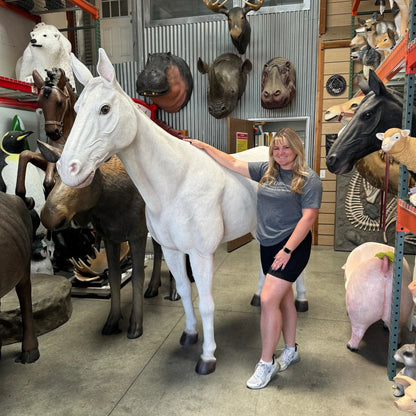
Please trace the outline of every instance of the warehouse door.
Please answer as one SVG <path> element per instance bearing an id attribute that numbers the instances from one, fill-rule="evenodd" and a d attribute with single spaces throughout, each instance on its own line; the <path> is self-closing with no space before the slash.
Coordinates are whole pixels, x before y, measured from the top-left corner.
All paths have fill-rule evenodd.
<path id="1" fill-rule="evenodd" d="M 254 146 L 254 121 L 230 118 L 227 118 L 227 153 L 236 153 L 240 151 L 246 150 Z M 229 252 L 234 250 L 249 242 L 254 238 L 250 233 L 246 235 L 234 240 L 227 242 L 227 251 Z"/>
<path id="2" fill-rule="evenodd" d="M 112 63 L 119 63 L 133 61 L 133 38 L 131 18 L 131 3 L 127 0 L 101 0 L 101 9 L 102 17 L 100 21 L 101 41 L 101 47 L 104 48 Z"/>

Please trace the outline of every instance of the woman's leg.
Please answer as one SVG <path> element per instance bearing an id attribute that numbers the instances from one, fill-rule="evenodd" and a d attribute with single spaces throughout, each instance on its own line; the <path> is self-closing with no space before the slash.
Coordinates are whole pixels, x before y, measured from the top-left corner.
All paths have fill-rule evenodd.
<path id="1" fill-rule="evenodd" d="M 282 309 L 282 302 L 287 303 L 284 300 L 290 290 L 293 301 L 293 296 L 292 283 L 267 274 L 261 294 L 261 320 L 262 356 L 262 360 L 266 362 L 271 362 L 273 359 L 273 355 L 277 346 L 283 326 Z"/>
<path id="2" fill-rule="evenodd" d="M 296 308 L 294 302 L 294 298 L 293 287 L 291 286 L 281 303 L 282 323 L 282 331 L 284 340 L 286 345 L 290 347 L 295 347 L 296 334 L 297 322 L 297 313 Z"/>

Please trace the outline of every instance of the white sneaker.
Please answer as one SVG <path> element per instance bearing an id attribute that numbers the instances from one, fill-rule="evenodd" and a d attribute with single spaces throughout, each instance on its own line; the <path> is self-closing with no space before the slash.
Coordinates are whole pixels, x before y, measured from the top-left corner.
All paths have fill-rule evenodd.
<path id="1" fill-rule="evenodd" d="M 247 387 L 251 389 L 260 389 L 266 387 L 269 382 L 274 375 L 279 371 L 279 365 L 273 356 L 273 363 L 264 363 L 263 361 L 259 361 L 255 367 L 255 371 L 251 378 L 247 382 Z"/>
<path id="2" fill-rule="evenodd" d="M 284 371 L 291 364 L 292 364 L 296 363 L 300 361 L 300 359 L 297 348 L 298 346 L 299 345 L 295 344 L 295 350 L 291 350 L 286 346 L 281 355 L 278 357 L 277 362 L 279 363 L 279 367 L 280 367 L 279 371 Z"/>

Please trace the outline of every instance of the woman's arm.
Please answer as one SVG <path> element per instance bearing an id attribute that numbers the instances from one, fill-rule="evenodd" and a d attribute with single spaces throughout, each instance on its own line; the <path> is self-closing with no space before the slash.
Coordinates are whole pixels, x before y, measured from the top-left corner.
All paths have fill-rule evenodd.
<path id="1" fill-rule="evenodd" d="M 198 140 L 190 139 L 183 139 L 186 141 L 190 143 L 190 144 L 203 150 L 216 161 L 223 166 L 227 168 L 248 178 L 250 177 L 248 166 L 248 162 L 239 160 L 235 158 L 229 154 L 223 152 L 216 148 Z"/>
<path id="2" fill-rule="evenodd" d="M 302 242 L 312 227 L 316 219 L 318 214 L 319 208 L 308 208 L 302 210 L 302 215 L 290 237 L 286 243 L 285 247 L 286 247 L 292 251 Z M 272 269 L 279 269 L 281 266 L 283 270 L 290 258 L 291 254 L 286 252 L 282 249 L 276 254 L 275 259 L 272 265 Z"/>

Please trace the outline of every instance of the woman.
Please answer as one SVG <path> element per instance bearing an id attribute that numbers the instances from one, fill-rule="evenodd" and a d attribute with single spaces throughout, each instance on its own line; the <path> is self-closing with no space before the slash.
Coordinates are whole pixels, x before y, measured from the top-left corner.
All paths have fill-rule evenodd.
<path id="1" fill-rule="evenodd" d="M 292 285 L 308 263 L 312 243 L 311 228 L 317 217 L 322 195 L 322 184 L 317 174 L 306 165 L 302 141 L 296 132 L 288 127 L 276 132 L 269 146 L 269 162 L 249 162 L 241 161 L 205 143 L 196 140 L 186 139 L 193 145 L 203 150 L 223 166 L 246 177 L 258 182 L 257 218 L 258 222 L 256 236 L 260 244 L 261 263 L 265 276 L 265 280 L 261 295 L 261 328 L 262 350 L 261 359 L 257 364 L 253 375 L 247 382 L 247 387 L 253 389 L 263 389 L 278 371 L 283 371 L 291 364 L 300 360 L 295 341 L 297 321 Z M 282 331 L 285 347 L 279 358 L 275 359 L 274 353 Z"/>

